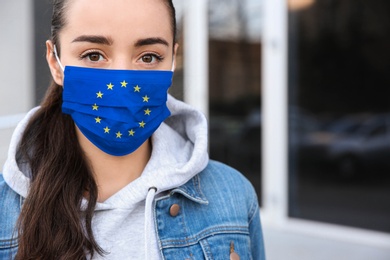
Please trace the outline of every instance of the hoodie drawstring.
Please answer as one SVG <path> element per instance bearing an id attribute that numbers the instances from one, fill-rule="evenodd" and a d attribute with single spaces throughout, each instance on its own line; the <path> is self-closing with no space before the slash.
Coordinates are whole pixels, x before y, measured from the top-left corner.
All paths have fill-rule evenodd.
<path id="1" fill-rule="evenodd" d="M 144 246 L 145 244 L 145 260 L 149 260 L 150 258 L 149 254 L 151 249 L 151 244 L 152 238 L 151 240 L 151 235 L 153 231 L 151 229 L 151 221 L 152 217 L 153 201 L 158 188 L 155 187 L 151 187 L 148 191 L 145 204 L 145 223 L 144 225 L 145 229 L 145 233 L 144 237 L 145 241 Z"/>

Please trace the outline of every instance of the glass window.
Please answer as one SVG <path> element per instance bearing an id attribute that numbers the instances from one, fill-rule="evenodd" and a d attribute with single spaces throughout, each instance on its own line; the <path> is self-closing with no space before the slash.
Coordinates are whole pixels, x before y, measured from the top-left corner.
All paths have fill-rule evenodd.
<path id="1" fill-rule="evenodd" d="M 390 176 L 390 137 L 389 132 L 390 112 L 390 77 L 388 71 L 390 67 L 390 18 L 389 14 L 390 2 L 386 0 L 370 1 L 336 1 L 322 0 L 300 1 L 289 1 L 289 158 L 290 194 L 289 215 L 293 217 L 326 222 L 386 232 L 390 232 Z"/>
<path id="2" fill-rule="evenodd" d="M 210 109 L 210 157 L 228 164 L 242 172 L 253 184 L 260 198 L 261 184 L 261 141 L 260 64 L 261 52 L 259 20 L 260 2 L 248 0 L 214 0 L 209 2 L 209 87 Z"/>

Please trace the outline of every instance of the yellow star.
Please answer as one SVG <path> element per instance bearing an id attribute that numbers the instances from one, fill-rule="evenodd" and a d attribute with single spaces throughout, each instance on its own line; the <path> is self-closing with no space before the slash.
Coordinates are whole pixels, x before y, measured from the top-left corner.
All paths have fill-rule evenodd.
<path id="1" fill-rule="evenodd" d="M 99 106 L 96 105 L 96 102 L 93 106 L 92 104 L 92 109 L 98 111 Z"/>
<path id="2" fill-rule="evenodd" d="M 104 133 L 109 133 L 110 131 L 110 130 L 107 125 L 104 129 Z"/>
<path id="3" fill-rule="evenodd" d="M 143 98 L 142 96 L 143 100 L 143 102 L 148 102 L 149 100 L 149 98 L 146 94 Z"/>
<path id="4" fill-rule="evenodd" d="M 100 90 L 97 94 L 96 92 L 97 96 L 97 98 L 102 98 L 103 96 L 103 94 Z"/>
<path id="5" fill-rule="evenodd" d="M 149 115 L 149 117 L 151 112 L 152 112 L 148 107 L 145 111 L 144 109 L 145 115 Z"/>
<path id="6" fill-rule="evenodd" d="M 101 123 L 101 119 L 102 118 L 99 117 L 95 118 L 96 123 Z"/>
<path id="7" fill-rule="evenodd" d="M 108 90 L 113 90 L 114 85 L 112 83 L 108 83 L 110 84 L 107 84 Z"/>
<path id="8" fill-rule="evenodd" d="M 126 88 L 128 83 L 124 80 L 125 81 L 121 82 L 121 87 L 122 87 Z"/>
<path id="9" fill-rule="evenodd" d="M 135 131 L 131 129 L 129 132 L 129 136 L 134 136 L 135 132 Z"/>
<path id="10" fill-rule="evenodd" d="M 122 134 L 119 130 L 116 134 L 116 138 L 121 138 L 122 136 Z"/>
<path id="11" fill-rule="evenodd" d="M 140 127 L 143 128 L 145 127 L 146 123 L 143 121 L 139 123 Z"/>
<path id="12" fill-rule="evenodd" d="M 134 87 L 134 92 L 140 92 L 141 89 L 138 85 Z"/>

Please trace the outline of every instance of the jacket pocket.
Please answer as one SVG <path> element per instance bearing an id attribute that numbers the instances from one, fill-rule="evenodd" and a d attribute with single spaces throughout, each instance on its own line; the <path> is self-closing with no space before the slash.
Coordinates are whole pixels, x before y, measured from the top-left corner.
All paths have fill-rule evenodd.
<path id="1" fill-rule="evenodd" d="M 249 235 L 239 233 L 237 234 L 220 234 L 202 239 L 199 243 L 200 243 L 205 259 L 211 259 L 216 260 L 221 259 L 233 259 L 248 260 L 252 260 L 251 251 L 250 239 Z"/>
<path id="2" fill-rule="evenodd" d="M 231 256 L 238 256 L 240 260 L 252 260 L 251 251 L 251 243 L 248 228 L 244 227 L 214 227 L 204 231 L 192 237 L 167 241 L 165 241 L 162 251 L 165 259 L 189 259 L 198 260 L 202 259 L 211 260 L 226 260 L 231 259 Z"/>

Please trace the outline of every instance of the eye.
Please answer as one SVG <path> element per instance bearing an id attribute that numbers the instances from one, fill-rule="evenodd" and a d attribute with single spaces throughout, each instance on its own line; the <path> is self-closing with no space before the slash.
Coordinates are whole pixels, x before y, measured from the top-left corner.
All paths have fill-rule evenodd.
<path id="1" fill-rule="evenodd" d="M 160 62 L 164 59 L 162 57 L 156 54 L 146 54 L 144 55 L 140 58 L 140 61 L 144 62 L 143 63 L 151 64 L 153 63 Z"/>
<path id="2" fill-rule="evenodd" d="M 99 61 L 103 59 L 103 56 L 101 54 L 97 53 L 92 53 L 87 56 L 88 57 L 90 61 L 95 61 L 93 62 Z"/>
<path id="3" fill-rule="evenodd" d="M 85 52 L 80 55 L 81 59 L 87 59 L 92 62 L 97 62 L 101 61 L 105 59 L 102 53 L 99 52 L 94 50 L 90 50 Z"/>
<path id="4" fill-rule="evenodd" d="M 155 58 L 150 54 L 146 55 L 144 55 L 141 59 L 142 61 L 146 63 L 150 63 L 153 62 L 153 58 Z"/>

